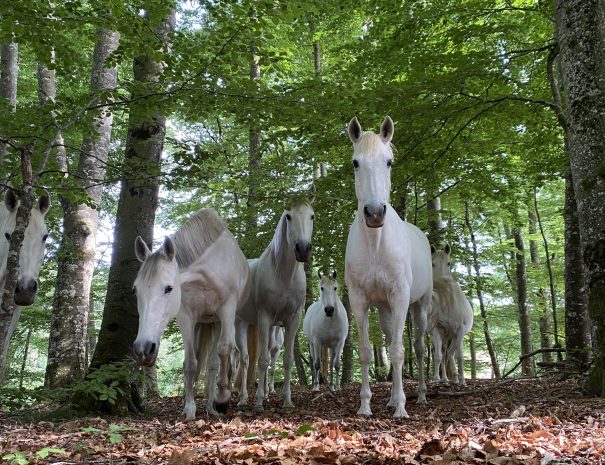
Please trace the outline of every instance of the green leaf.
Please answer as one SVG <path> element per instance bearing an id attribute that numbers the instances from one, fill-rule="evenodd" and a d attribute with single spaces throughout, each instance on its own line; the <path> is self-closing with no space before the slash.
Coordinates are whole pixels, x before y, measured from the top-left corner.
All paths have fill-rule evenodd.
<path id="1" fill-rule="evenodd" d="M 116 444 L 122 442 L 124 438 L 121 434 L 117 433 L 109 433 L 108 435 L 111 444 Z"/>
<path id="2" fill-rule="evenodd" d="M 44 458 L 48 457 L 49 455 L 58 454 L 64 454 L 66 453 L 64 449 L 60 448 L 45 448 L 43 449 L 42 449 L 35 454 L 39 456 L 39 457 Z"/>
<path id="3" fill-rule="evenodd" d="M 87 428 L 82 428 L 82 431 L 92 433 L 101 433 L 102 431 L 102 430 L 92 427 L 85 427 Z"/>
<path id="4" fill-rule="evenodd" d="M 295 432 L 295 433 L 297 436 L 301 436 L 305 434 L 310 431 L 316 431 L 316 428 L 309 424 L 302 424 Z"/>

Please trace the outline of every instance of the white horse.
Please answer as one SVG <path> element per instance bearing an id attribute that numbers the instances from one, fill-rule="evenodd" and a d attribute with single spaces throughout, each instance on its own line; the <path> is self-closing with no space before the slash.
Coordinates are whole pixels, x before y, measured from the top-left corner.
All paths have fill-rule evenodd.
<path id="1" fill-rule="evenodd" d="M 320 295 L 319 300 L 311 304 L 306 313 L 303 323 L 303 331 L 309 343 L 313 376 L 313 391 L 319 391 L 319 382 L 321 366 L 321 356 L 323 347 L 329 349 L 330 359 L 330 387 L 335 391 L 340 390 L 340 361 L 343 349 L 348 333 L 349 323 L 345 308 L 338 296 L 338 284 L 335 271 L 332 276 L 319 274 L 319 283 Z M 334 372 L 336 378 L 334 382 Z"/>
<path id="2" fill-rule="evenodd" d="M 184 342 L 185 356 L 184 362 L 185 396 L 184 414 L 189 421 L 195 419 L 196 407 L 194 396 L 194 385 L 209 356 L 207 412 L 214 415 L 226 410 L 230 395 L 227 370 L 229 358 L 235 343 L 235 314 L 247 299 L 250 287 L 248 264 L 235 239 L 213 209 L 202 209 L 195 214 L 171 237 L 166 237 L 163 246 L 152 254 L 140 236 L 135 240 L 135 254 L 142 264 L 134 283 L 139 315 L 139 325 L 137 337 L 133 345 L 133 351 L 138 362 L 145 366 L 153 365 L 157 356 L 161 337 L 170 320 L 175 316 Z M 220 369 L 217 393 L 216 388 L 216 373 L 220 357 Z"/>
<path id="3" fill-rule="evenodd" d="M 446 365 L 453 367 L 453 357 L 455 353 L 459 373 L 452 375 L 452 382 L 465 385 L 464 373 L 463 342 L 464 336 L 471 330 L 473 323 L 473 310 L 468 300 L 457 282 L 453 279 L 450 269 L 451 262 L 450 257 L 451 250 L 448 243 L 443 251 L 437 250 L 431 245 L 433 269 L 433 283 L 432 306 L 428 319 L 427 329 L 431 332 L 434 352 L 434 381 L 448 381 Z M 440 378 L 440 367 L 442 376 Z"/>
<path id="4" fill-rule="evenodd" d="M 45 217 L 50 207 L 50 197 L 46 192 L 37 201 L 31 211 L 29 223 L 26 229 L 19 256 L 19 271 L 14 296 L 16 307 L 11 321 L 6 339 L 2 343 L 2 360 L 6 360 L 10 339 L 15 330 L 21 314 L 20 306 L 27 306 L 33 304 L 38 288 L 37 278 L 45 255 L 45 244 L 48 237 L 48 231 L 45 222 Z M 0 231 L 4 237 L 0 241 L 0 289 L 3 289 L 6 277 L 9 243 L 16 224 L 16 218 L 19 202 L 13 191 L 9 189 L 4 195 L 4 201 L 0 206 Z M 4 374 L 0 372 L 0 381 Z"/>
<path id="5" fill-rule="evenodd" d="M 249 363 L 249 356 L 247 346 L 247 328 L 250 323 L 256 325 L 258 332 L 258 346 L 260 351 L 258 363 L 258 379 L 255 403 L 256 410 L 262 410 L 266 392 L 266 373 L 270 361 L 269 346 L 269 338 L 272 325 L 280 325 L 285 327 L 284 372 L 284 380 L 282 390 L 283 408 L 292 408 L 290 384 L 294 343 L 305 301 L 306 285 L 306 278 L 302 263 L 309 260 L 311 251 L 311 243 L 314 215 L 312 207 L 307 203 L 293 207 L 282 214 L 271 242 L 258 259 L 249 260 L 252 284 L 248 303 L 237 313 L 236 332 L 236 343 L 239 351 L 242 370 L 239 406 L 245 406 L 248 398 L 247 387 L 247 378 Z"/>
<path id="6" fill-rule="evenodd" d="M 345 255 L 345 279 L 349 292 L 351 310 L 357 321 L 360 347 L 359 353 L 362 370 L 361 404 L 357 415 L 371 416 L 370 406 L 371 392 L 369 384 L 369 366 L 372 354 L 368 336 L 369 308 L 372 304 L 378 308 L 381 327 L 390 343 L 390 352 L 393 369 L 393 380 L 389 407 L 395 407 L 394 417 L 407 417 L 402 379 L 402 368 L 404 353 L 402 341 L 404 325 L 409 306 L 415 328 L 415 349 L 419 368 L 418 393 L 418 403 L 426 402 L 426 386 L 424 376 L 424 338 L 427 314 L 431 304 L 432 282 L 430 247 L 427 238 L 417 227 L 401 220 L 389 203 L 391 166 L 393 161 L 393 155 L 390 143 L 394 129 L 392 120 L 386 116 L 379 133 L 363 132 L 357 118 L 353 118 L 348 126 L 348 133 L 353 145 L 353 164 L 355 175 L 355 188 L 358 204 L 356 216 L 350 228 Z"/>

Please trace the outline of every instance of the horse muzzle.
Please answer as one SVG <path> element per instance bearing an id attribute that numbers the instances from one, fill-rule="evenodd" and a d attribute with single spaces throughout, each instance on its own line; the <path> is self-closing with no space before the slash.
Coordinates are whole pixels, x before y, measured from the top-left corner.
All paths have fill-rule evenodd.
<path id="1" fill-rule="evenodd" d="M 159 345 L 154 342 L 148 341 L 143 342 L 135 341 L 133 345 L 133 350 L 135 358 L 138 364 L 143 366 L 150 367 L 154 365 L 158 353 Z"/>
<path id="2" fill-rule="evenodd" d="M 17 283 L 14 294 L 14 300 L 16 305 L 23 306 L 27 306 L 32 305 L 35 299 L 37 292 L 38 285 L 37 280 L 33 279 L 26 280 L 20 279 Z"/>
<path id="3" fill-rule="evenodd" d="M 297 242 L 295 246 L 295 257 L 298 262 L 308 262 L 310 259 L 312 246 L 310 242 L 309 243 Z"/>
<path id="4" fill-rule="evenodd" d="M 363 210 L 364 214 L 365 221 L 367 226 L 371 228 L 379 228 L 384 225 L 384 221 L 386 214 L 386 204 L 377 204 L 373 205 L 367 204 L 369 205 L 365 205 Z"/>
<path id="5" fill-rule="evenodd" d="M 333 306 L 326 306 L 324 309 L 325 313 L 327 317 L 332 317 L 334 314 L 334 310 L 335 310 Z"/>

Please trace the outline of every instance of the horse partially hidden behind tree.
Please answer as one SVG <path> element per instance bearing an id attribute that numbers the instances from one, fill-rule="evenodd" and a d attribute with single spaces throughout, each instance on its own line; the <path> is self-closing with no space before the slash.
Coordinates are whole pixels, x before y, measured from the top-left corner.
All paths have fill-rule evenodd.
<path id="1" fill-rule="evenodd" d="M 248 298 L 250 287 L 248 264 L 237 242 L 213 209 L 202 209 L 195 214 L 171 237 L 166 237 L 162 246 L 152 254 L 140 236 L 135 240 L 135 252 L 142 265 L 134 282 L 139 316 L 139 327 L 133 350 L 137 361 L 144 366 L 152 366 L 157 358 L 161 337 L 169 321 L 176 317 L 183 340 L 185 352 L 184 368 L 185 386 L 185 400 L 184 413 L 187 419 L 195 419 L 196 407 L 194 395 L 195 384 L 201 372 L 207 371 L 208 402 L 206 408 L 207 412 L 214 415 L 226 410 L 231 394 L 228 388 L 228 372 L 230 355 L 235 346 L 235 314 Z M 216 387 L 216 376 L 220 360 L 218 393 Z"/>
<path id="2" fill-rule="evenodd" d="M 38 275 L 42 266 L 45 253 L 45 245 L 49 234 L 45 222 L 45 218 L 51 206 L 49 194 L 44 193 L 37 201 L 31 212 L 30 218 L 21 247 L 19 257 L 19 271 L 14 296 L 16 307 L 13 313 L 7 336 L 2 345 L 2 361 L 6 363 L 10 339 L 15 330 L 21 315 L 20 307 L 32 305 L 37 294 L 38 286 Z M 19 202 L 14 192 L 9 189 L 4 193 L 4 201 L 0 206 L 0 232 L 3 236 L 0 240 L 0 289 L 4 288 L 7 269 L 8 255 L 11 237 L 16 225 L 16 219 Z M 4 363 L 0 367 L 0 381 L 2 380 Z"/>
<path id="3" fill-rule="evenodd" d="M 431 246 L 433 273 L 433 284 L 432 305 L 428 320 L 427 330 L 431 333 L 434 352 L 434 381 L 450 381 L 465 385 L 464 371 L 463 342 L 464 336 L 471 330 L 473 323 L 473 310 L 467 298 L 460 287 L 451 274 L 451 249 L 448 243 L 443 251 Z M 454 368 L 454 354 L 456 358 L 457 371 L 448 376 L 448 368 Z"/>

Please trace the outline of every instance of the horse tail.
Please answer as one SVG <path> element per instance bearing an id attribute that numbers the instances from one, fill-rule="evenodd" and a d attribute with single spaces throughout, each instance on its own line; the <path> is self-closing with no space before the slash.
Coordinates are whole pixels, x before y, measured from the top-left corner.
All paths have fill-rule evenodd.
<path id="1" fill-rule="evenodd" d="M 259 356 L 258 343 L 258 333 L 256 325 L 248 325 L 247 330 L 247 345 L 249 360 L 249 365 L 247 378 L 249 390 L 255 388 L 257 364 Z M 243 368 L 241 364 L 238 364 L 235 382 L 235 386 L 239 387 L 241 384 L 243 373 Z"/>
<path id="2" fill-rule="evenodd" d="M 196 380 L 200 380 L 200 375 L 207 372 L 209 361 L 209 357 L 217 340 L 217 338 L 220 332 L 220 323 L 210 323 L 206 324 L 202 323 L 197 325 L 195 333 L 196 341 L 196 347 L 197 369 Z M 204 382 L 204 392 L 207 396 L 208 389 L 207 382 Z"/>

